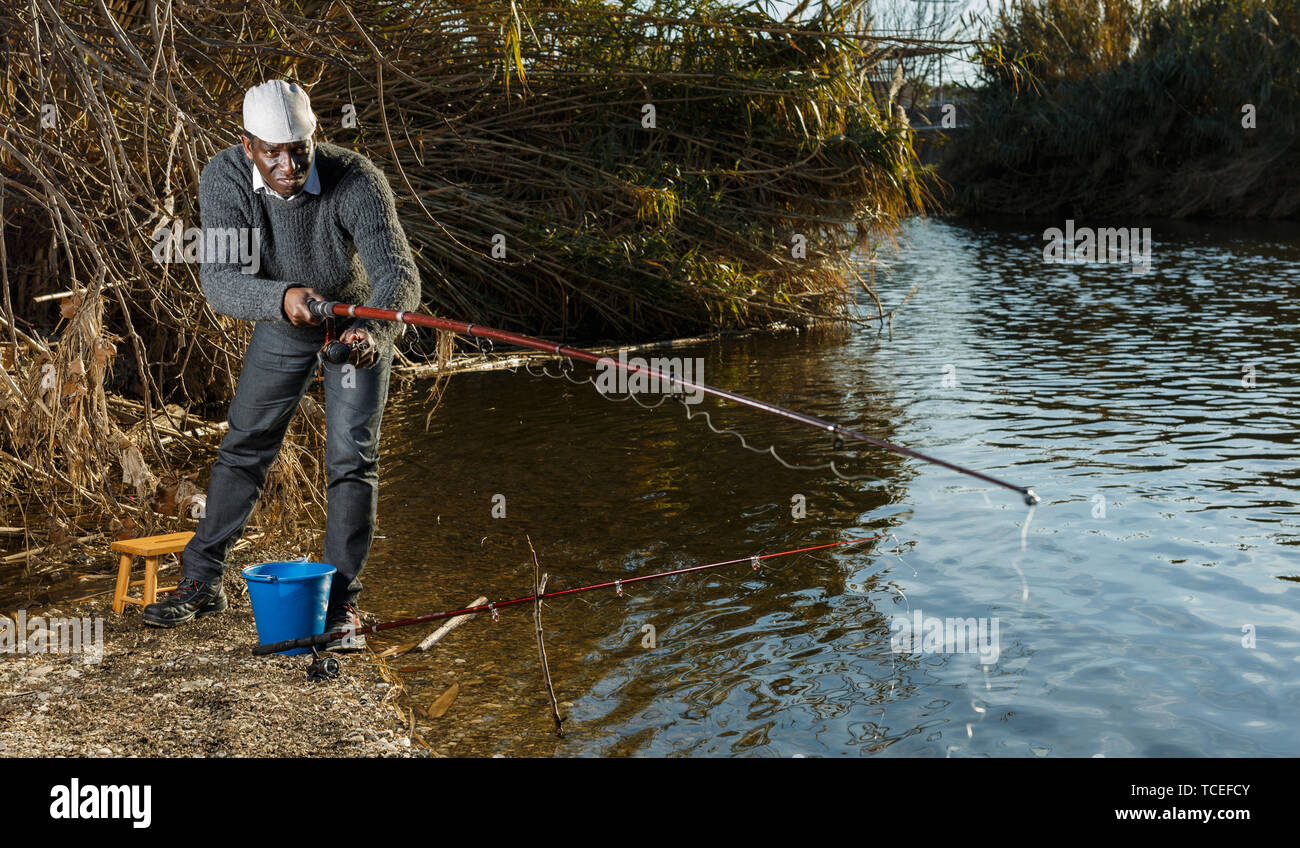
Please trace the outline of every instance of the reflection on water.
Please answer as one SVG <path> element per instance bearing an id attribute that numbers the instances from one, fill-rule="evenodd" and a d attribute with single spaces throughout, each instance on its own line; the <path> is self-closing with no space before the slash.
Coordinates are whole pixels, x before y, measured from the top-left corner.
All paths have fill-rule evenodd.
<path id="1" fill-rule="evenodd" d="M 865 482 L 788 469 L 690 421 L 671 403 L 651 411 L 601 398 L 592 387 L 508 372 L 457 376 L 427 432 L 421 386 L 395 393 L 386 418 L 382 527 L 367 576 L 366 607 L 389 619 L 527 594 L 531 591 L 530 536 L 553 589 L 885 532 L 897 538 L 776 560 L 757 573 L 744 565 L 554 600 L 544 612 L 551 671 L 569 720 L 564 740 L 552 735 L 529 609 L 520 605 L 462 627 L 430 656 L 408 655 L 410 688 L 426 703 L 455 679 L 463 688 L 451 711 L 421 734 L 438 749 L 462 754 L 1056 756 L 1300 754 L 1300 520 L 1296 517 L 1300 229 L 1283 227 L 1238 232 L 1153 223 L 1153 269 L 1142 275 L 1118 265 L 1044 265 L 1042 226 L 915 222 L 881 295 L 888 305 L 923 283 L 884 336 L 867 330 L 721 342 L 672 354 L 705 357 L 705 381 L 829 418 L 1029 486 L 1044 498 L 1021 541 L 1028 512 L 1015 494 L 867 447 L 834 453 L 824 434 L 748 410 L 706 401 L 698 407 L 797 464 L 836 462 Z M 894 653 L 892 619 L 918 612 L 927 618 L 998 618 L 1000 657 L 986 668 L 970 653 Z M 797 495 L 806 500 L 806 518 L 792 517 Z"/>

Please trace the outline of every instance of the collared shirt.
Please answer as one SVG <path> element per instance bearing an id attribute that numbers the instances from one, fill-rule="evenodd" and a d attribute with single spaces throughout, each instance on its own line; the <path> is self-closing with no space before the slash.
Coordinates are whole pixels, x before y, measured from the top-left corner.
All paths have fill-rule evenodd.
<path id="1" fill-rule="evenodd" d="M 302 190 L 287 198 L 270 189 L 263 179 L 255 163 L 251 163 L 252 175 L 252 183 L 254 194 L 263 189 L 269 189 L 264 193 L 283 200 L 292 200 L 305 192 L 318 195 L 322 192 L 319 177 L 315 167 L 315 156 L 313 150 L 313 159 L 309 169 L 309 173 L 305 184 Z"/>

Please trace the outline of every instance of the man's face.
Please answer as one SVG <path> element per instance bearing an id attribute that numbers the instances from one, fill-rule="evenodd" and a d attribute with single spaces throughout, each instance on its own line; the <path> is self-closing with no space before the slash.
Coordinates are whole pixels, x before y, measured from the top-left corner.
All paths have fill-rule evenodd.
<path id="1" fill-rule="evenodd" d="M 270 188 L 282 197 L 289 197 L 301 190 L 305 184 L 313 153 L 314 144 L 311 138 L 285 143 L 269 144 L 260 139 L 254 139 L 251 144 L 247 135 L 241 137 L 243 148 L 246 156 L 253 161 L 262 178 Z"/>

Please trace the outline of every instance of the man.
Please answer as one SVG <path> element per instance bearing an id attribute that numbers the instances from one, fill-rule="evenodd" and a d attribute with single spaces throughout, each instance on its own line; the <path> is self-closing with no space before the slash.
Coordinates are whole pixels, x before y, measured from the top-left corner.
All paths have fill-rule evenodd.
<path id="1" fill-rule="evenodd" d="M 296 84 L 275 80 L 251 88 L 244 97 L 242 142 L 218 153 L 201 172 L 199 201 L 206 244 L 213 229 L 260 235 L 260 263 L 257 276 L 224 257 L 205 256 L 200 275 L 204 293 L 215 312 L 256 322 L 229 413 L 229 429 L 211 471 L 205 514 L 183 555 L 182 581 L 172 596 L 143 610 L 146 625 L 172 627 L 228 608 L 221 581 L 227 552 L 243 533 L 289 424 L 319 365 L 324 369 L 327 438 L 326 459 L 328 513 L 323 560 L 336 568 L 330 595 L 325 633 L 360 627 L 356 603 L 362 585 L 359 579 L 371 546 L 377 505 L 379 432 L 398 324 L 364 321 L 339 326 L 340 340 L 353 346 L 350 363 L 339 366 L 318 360 L 327 330 L 306 304 L 311 300 L 335 300 L 409 312 L 419 306 L 419 281 L 413 258 L 396 213 L 393 194 L 383 174 L 364 156 L 337 146 L 312 141 L 316 124 L 307 93 Z M 329 649 L 362 649 L 364 636 L 330 643 Z"/>

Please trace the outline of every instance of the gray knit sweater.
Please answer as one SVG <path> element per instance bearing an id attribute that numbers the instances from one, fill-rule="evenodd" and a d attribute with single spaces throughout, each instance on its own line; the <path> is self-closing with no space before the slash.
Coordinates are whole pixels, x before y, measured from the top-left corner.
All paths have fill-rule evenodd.
<path id="1" fill-rule="evenodd" d="M 303 340 L 324 340 L 324 327 L 293 327 L 281 309 L 285 290 L 295 286 L 310 286 L 328 299 L 388 309 L 414 311 L 419 305 L 420 282 L 412 254 L 397 215 L 393 193 L 383 173 L 365 156 L 333 144 L 317 143 L 313 157 L 322 188 L 319 196 L 303 191 L 289 201 L 252 192 L 251 164 L 239 143 L 218 153 L 202 171 L 199 190 L 203 233 L 216 228 L 260 228 L 260 265 L 254 275 L 245 273 L 238 262 L 205 261 L 200 271 L 203 290 L 214 311 L 239 319 L 270 323 L 278 331 Z M 355 326 L 368 331 L 380 349 L 394 340 L 403 327 L 393 323 L 359 320 Z"/>

